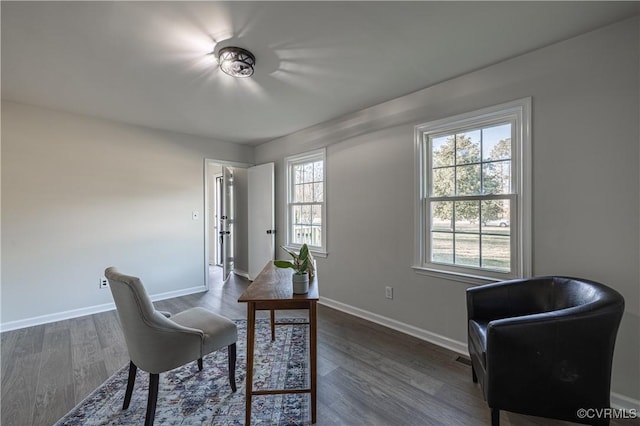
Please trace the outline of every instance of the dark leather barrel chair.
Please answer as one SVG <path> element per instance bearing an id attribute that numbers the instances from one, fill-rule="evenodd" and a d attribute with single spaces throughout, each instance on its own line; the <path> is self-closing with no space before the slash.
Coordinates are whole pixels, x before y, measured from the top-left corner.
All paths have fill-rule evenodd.
<path id="1" fill-rule="evenodd" d="M 468 345 L 472 366 L 474 383 L 479 381 L 485 398 L 491 410 L 492 425 L 499 425 L 499 410 L 583 423 L 608 424 L 608 419 L 584 419 L 578 417 L 578 409 L 598 409 L 610 407 L 610 384 L 613 354 L 617 331 L 624 311 L 624 298 L 616 291 L 602 284 L 588 280 L 565 277 L 538 277 L 501 282 L 467 289 L 468 331 Z"/>

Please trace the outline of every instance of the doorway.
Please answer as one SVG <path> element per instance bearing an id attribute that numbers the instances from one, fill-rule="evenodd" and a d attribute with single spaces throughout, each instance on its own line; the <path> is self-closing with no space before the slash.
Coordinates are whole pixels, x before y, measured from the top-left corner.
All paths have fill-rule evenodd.
<path id="1" fill-rule="evenodd" d="M 223 208 L 222 204 L 223 200 L 222 194 L 223 190 L 223 176 L 220 169 L 220 173 L 215 173 L 213 176 L 213 201 L 211 219 L 212 230 L 210 246 L 210 252 L 211 256 L 209 262 L 209 266 L 216 266 L 222 269 L 223 263 L 223 249 L 224 239 L 219 237 L 222 227 L 220 222 L 221 222 L 223 214 Z"/>
<path id="2" fill-rule="evenodd" d="M 247 211 L 246 204 L 247 192 L 246 177 L 248 164 L 235 163 L 213 160 L 206 160 L 205 165 L 205 284 L 208 288 L 212 280 L 219 284 L 226 282 L 229 278 L 231 273 L 242 274 L 243 266 L 246 262 L 245 243 L 247 232 L 247 224 L 246 219 Z"/>
<path id="3" fill-rule="evenodd" d="M 273 259 L 275 254 L 274 205 L 274 163 L 257 166 L 247 164 L 209 159 L 205 159 L 205 225 L 205 286 L 210 289 L 210 283 L 223 285 L 232 273 L 252 280 L 257 274 L 255 265 L 259 263 L 258 273 L 267 261 Z"/>

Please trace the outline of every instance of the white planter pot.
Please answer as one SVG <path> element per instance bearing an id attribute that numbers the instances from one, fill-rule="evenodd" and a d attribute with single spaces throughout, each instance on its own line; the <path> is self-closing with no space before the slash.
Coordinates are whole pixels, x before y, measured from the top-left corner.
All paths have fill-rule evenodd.
<path id="1" fill-rule="evenodd" d="M 309 276 L 307 273 L 303 274 L 297 274 L 295 272 L 292 276 L 293 288 L 293 294 L 304 294 L 308 292 L 309 288 Z"/>

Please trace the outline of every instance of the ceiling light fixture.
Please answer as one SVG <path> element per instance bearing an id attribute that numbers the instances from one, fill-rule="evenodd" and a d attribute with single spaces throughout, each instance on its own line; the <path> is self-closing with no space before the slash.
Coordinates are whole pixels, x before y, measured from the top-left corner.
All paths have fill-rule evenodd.
<path id="1" fill-rule="evenodd" d="M 253 75 L 255 63 L 255 56 L 250 52 L 244 49 L 237 47 L 224 47 L 218 53 L 218 60 L 220 69 L 225 73 L 231 76 L 239 78 L 249 77 Z"/>

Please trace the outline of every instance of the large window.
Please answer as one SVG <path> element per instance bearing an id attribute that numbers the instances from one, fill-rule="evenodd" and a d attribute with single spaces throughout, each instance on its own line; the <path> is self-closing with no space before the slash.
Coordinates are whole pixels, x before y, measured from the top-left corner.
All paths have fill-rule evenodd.
<path id="1" fill-rule="evenodd" d="M 294 248 L 306 243 L 315 254 L 326 254 L 326 184 L 325 149 L 286 158 L 287 176 L 287 245 Z"/>
<path id="2" fill-rule="evenodd" d="M 530 99 L 525 99 L 446 119 L 427 123 L 416 127 L 418 199 L 416 217 L 416 270 L 441 274 L 451 274 L 491 280 L 521 277 L 529 274 L 530 256 L 530 166 L 529 118 L 530 110 Z"/>

